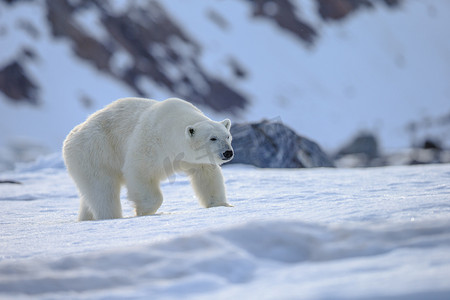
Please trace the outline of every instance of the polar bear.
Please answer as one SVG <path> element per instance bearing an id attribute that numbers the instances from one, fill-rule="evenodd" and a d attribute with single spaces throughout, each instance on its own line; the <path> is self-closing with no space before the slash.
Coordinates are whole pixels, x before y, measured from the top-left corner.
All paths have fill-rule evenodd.
<path id="1" fill-rule="evenodd" d="M 220 165 L 231 160 L 234 154 L 231 144 L 232 138 L 230 132 L 231 123 L 229 119 L 218 122 L 211 120 L 192 104 L 178 98 L 170 98 L 160 102 L 142 98 L 124 98 L 114 102 L 90 116 L 87 120 L 74 128 L 65 139 L 63 146 L 63 156 L 68 171 L 77 186 L 81 200 L 79 214 L 79 221 L 118 218 L 122 217 L 120 190 L 122 185 L 126 185 L 128 192 L 128 199 L 133 202 L 137 216 L 154 214 L 162 204 L 163 198 L 159 183 L 176 172 L 185 172 L 189 176 L 196 195 L 203 207 L 230 206 L 227 202 L 224 181 Z"/>

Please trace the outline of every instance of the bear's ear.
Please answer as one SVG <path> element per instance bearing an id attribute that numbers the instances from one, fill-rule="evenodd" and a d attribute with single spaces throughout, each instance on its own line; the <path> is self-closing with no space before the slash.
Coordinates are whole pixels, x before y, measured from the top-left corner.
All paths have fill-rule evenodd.
<path id="1" fill-rule="evenodd" d="M 187 137 L 193 137 L 195 133 L 195 129 L 191 126 L 187 126 L 186 128 L 186 132 L 185 132 Z"/>
<path id="2" fill-rule="evenodd" d="M 229 130 L 230 130 L 231 125 L 231 121 L 228 119 L 226 119 L 220 122 L 220 123 L 224 125 L 228 131 Z"/>

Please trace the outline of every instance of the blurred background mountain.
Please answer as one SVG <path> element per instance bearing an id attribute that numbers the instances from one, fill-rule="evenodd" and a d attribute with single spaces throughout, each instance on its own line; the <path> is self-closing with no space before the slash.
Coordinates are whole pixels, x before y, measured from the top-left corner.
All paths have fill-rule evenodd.
<path id="1" fill-rule="evenodd" d="M 161 1 L 114 0 L 0 0 L 0 170 L 11 169 L 16 161 L 28 161 L 46 153 L 58 151 L 67 133 L 91 113 L 118 98 L 133 96 L 147 97 L 162 100 L 169 97 L 183 98 L 199 106 L 212 118 L 230 117 L 235 122 L 251 122 L 275 118 L 302 135 L 314 140 L 342 166 L 367 166 L 393 164 L 392 153 L 407 153 L 408 159 L 401 163 L 442 162 L 450 161 L 445 151 L 450 145 L 450 2 L 446 0 L 271 0 L 190 1 L 174 0 Z"/>

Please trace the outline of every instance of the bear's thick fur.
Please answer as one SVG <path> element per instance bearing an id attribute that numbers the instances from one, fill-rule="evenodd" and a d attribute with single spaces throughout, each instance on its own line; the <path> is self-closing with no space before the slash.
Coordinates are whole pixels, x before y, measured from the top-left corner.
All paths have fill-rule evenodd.
<path id="1" fill-rule="evenodd" d="M 233 155 L 230 130 L 231 122 L 227 119 L 221 122 L 215 122 L 208 118 L 197 108 L 184 100 L 172 98 L 159 102 L 154 100 L 138 98 L 124 98 L 114 102 L 90 116 L 85 122 L 75 127 L 68 135 L 63 146 L 63 157 L 69 173 L 77 185 L 81 199 L 79 215 L 79 221 L 118 218 L 122 217 L 120 194 L 121 185 L 125 184 L 128 191 L 128 199 L 134 203 L 137 216 L 154 214 L 162 204 L 163 198 L 160 188 L 160 182 L 176 172 L 184 172 L 189 175 L 192 185 L 201 205 L 205 207 L 230 206 L 226 200 L 225 187 L 220 165 L 232 159 Z"/>

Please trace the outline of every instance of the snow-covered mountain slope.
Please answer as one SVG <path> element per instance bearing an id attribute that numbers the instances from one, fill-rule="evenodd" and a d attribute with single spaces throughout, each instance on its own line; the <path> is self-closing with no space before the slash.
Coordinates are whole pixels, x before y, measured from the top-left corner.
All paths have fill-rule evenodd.
<path id="1" fill-rule="evenodd" d="M 449 145 L 450 91 L 448 81 L 450 77 L 449 53 L 450 3 L 444 0 L 399 1 L 399 5 L 391 7 L 383 3 L 396 1 L 373 1 L 372 9 L 363 5 L 356 11 L 337 21 L 321 17 L 319 4 L 327 1 L 301 0 L 283 1 L 284 5 L 293 5 L 288 15 L 299 26 L 305 25 L 310 37 L 304 39 L 276 17 L 287 7 L 268 1 L 149 1 L 108 1 L 108 5 L 100 1 L 56 1 L 57 4 L 70 3 L 76 8 L 68 18 L 70 34 L 62 35 L 62 26 L 50 17 L 55 1 L 28 1 L 0 2 L 0 69 L 15 61 L 19 62 L 33 84 L 40 89 L 29 92 L 36 97 L 37 107 L 24 103 L 11 104 L 7 95 L 0 94 L 0 151 L 9 161 L 35 155 L 33 151 L 20 154 L 18 150 L 28 149 L 30 144 L 43 146 L 50 151 L 58 150 L 66 134 L 89 114 L 117 98 L 143 93 L 157 99 L 175 96 L 189 96 L 190 87 L 194 89 L 192 101 L 204 102 L 203 109 L 214 118 L 231 117 L 233 121 L 255 121 L 265 118 L 277 118 L 301 134 L 318 142 L 325 150 L 333 151 L 360 129 L 375 131 L 380 138 L 384 150 L 403 148 L 427 135 L 435 135 Z M 160 19 L 169 20 L 174 32 L 182 32 L 181 38 L 165 39 L 156 35 L 165 31 L 152 30 L 158 41 L 144 39 L 138 50 L 131 50 L 129 40 L 123 41 L 126 23 L 121 17 L 135 21 L 125 37 L 133 36 L 143 26 L 150 28 Z M 219 113 L 217 105 L 208 106 L 206 92 L 214 87 L 228 95 L 240 95 L 247 103 L 227 113 Z M 125 27 L 124 31 L 111 31 L 102 18 L 106 12 L 117 18 L 116 28 Z M 103 62 L 94 61 L 88 48 L 105 49 Z M 147 61 L 162 78 L 145 73 Z M 140 51 L 145 54 L 141 61 L 132 55 Z M 5 148 L 10 143 L 15 147 Z"/>
<path id="2" fill-rule="evenodd" d="M 450 165 L 436 165 L 363 169 L 311 169 L 293 170 L 259 169 L 235 165 L 224 168 L 229 200 L 235 207 L 206 209 L 199 207 L 186 177 L 178 175 L 163 183 L 164 203 L 156 216 L 133 217 L 132 209 L 123 193 L 124 219 L 76 223 L 78 201 L 75 188 L 64 169 L 60 156 L 55 155 L 13 172 L 3 173 L 0 178 L 21 181 L 21 185 L 0 184 L 0 201 L 3 207 L 0 223 L 0 298 L 29 299 L 180 299 L 290 299 L 300 297 L 304 299 L 447 299 L 450 295 L 450 218 L 449 193 Z"/>
<path id="3" fill-rule="evenodd" d="M 169 1 L 166 6 L 179 22 L 204 45 L 203 63 L 212 70 L 220 70 L 223 65 L 224 57 L 235 57 L 249 72 L 248 80 L 235 83 L 250 94 L 252 105 L 244 117 L 251 120 L 263 117 L 278 117 L 299 132 L 317 140 L 326 149 L 331 149 L 340 145 L 351 135 L 361 129 L 373 130 L 379 134 L 385 148 L 408 147 L 410 137 L 406 131 L 406 126 L 409 122 L 426 117 L 437 117 L 450 112 L 450 92 L 448 82 L 450 75 L 450 57 L 446 49 L 450 49 L 449 28 L 450 3 L 443 1 L 404 1 L 399 9 L 391 10 L 381 4 L 372 10 L 362 10 L 341 22 L 326 22 L 314 16 L 315 7 L 313 1 L 297 1 L 300 8 L 297 12 L 319 29 L 319 36 L 315 45 L 309 48 L 299 43 L 296 37 L 280 30 L 269 22 L 257 19 L 249 22 L 250 8 L 242 1 L 208 3 L 198 1 L 194 4 Z M 206 13 L 209 9 L 223 15 L 230 27 L 223 31 L 209 22 Z M 448 125 L 442 133 L 448 143 Z"/>

